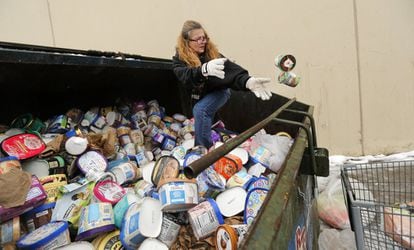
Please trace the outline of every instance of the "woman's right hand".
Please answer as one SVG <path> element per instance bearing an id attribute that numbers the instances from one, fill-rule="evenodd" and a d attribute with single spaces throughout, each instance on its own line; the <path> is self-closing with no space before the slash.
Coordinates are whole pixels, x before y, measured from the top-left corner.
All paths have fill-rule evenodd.
<path id="1" fill-rule="evenodd" d="M 202 71 L 203 76 L 207 77 L 208 76 L 214 76 L 221 79 L 224 79 L 225 75 L 224 68 L 224 64 L 227 60 L 227 58 L 217 58 L 219 59 L 214 59 L 209 61 L 209 62 L 203 64 L 201 69 Z"/>

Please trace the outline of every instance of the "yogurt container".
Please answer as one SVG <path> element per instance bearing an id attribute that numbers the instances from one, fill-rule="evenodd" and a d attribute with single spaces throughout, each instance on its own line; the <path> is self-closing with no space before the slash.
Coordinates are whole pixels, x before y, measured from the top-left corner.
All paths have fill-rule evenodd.
<path id="1" fill-rule="evenodd" d="M 199 200 L 198 199 L 198 195 L 197 184 L 195 180 L 172 178 L 159 183 L 159 187 L 158 191 L 162 207 L 162 211 L 167 212 L 176 212 L 185 211 L 197 205 Z"/>
<path id="2" fill-rule="evenodd" d="M 195 236 L 199 240 L 205 238 L 215 232 L 219 225 L 224 224 L 224 220 L 216 203 L 213 199 L 207 199 L 207 200 L 188 210 L 189 220 Z"/>
<path id="3" fill-rule="evenodd" d="M 81 209 L 81 215 L 79 220 L 79 224 L 78 233 L 76 237 L 76 241 L 85 240 L 93 238 L 102 233 L 111 231 L 115 229 L 113 209 L 111 203 L 93 203 Z"/>
<path id="4" fill-rule="evenodd" d="M 65 221 L 58 221 L 56 222 L 51 222 L 22 237 L 16 244 L 19 249 L 27 249 L 34 250 L 32 249 L 41 250 L 52 249 L 69 244 L 71 242 L 68 227 L 68 223 Z"/>

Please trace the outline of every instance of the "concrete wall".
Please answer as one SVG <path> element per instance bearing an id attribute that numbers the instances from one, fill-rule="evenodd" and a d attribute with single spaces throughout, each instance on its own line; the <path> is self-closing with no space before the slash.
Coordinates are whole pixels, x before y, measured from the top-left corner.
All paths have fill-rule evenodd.
<path id="1" fill-rule="evenodd" d="M 414 47 L 411 43 L 414 39 L 414 1 L 410 0 L 328 0 L 312 1 L 294 0 L 290 1 L 240 0 L 221 1 L 217 0 L 205 1 L 184 0 L 168 1 L 143 1 L 75 0 L 69 1 L 47 0 L 0 0 L 0 40 L 4 41 L 72 48 L 124 52 L 156 57 L 169 58 L 174 54 L 175 41 L 185 20 L 194 19 L 202 23 L 223 54 L 245 67 L 254 76 L 272 77 L 273 82 L 267 86 L 274 92 L 290 97 L 294 97 L 303 102 L 314 106 L 319 145 L 328 148 L 332 154 L 361 155 L 413 150 L 414 123 Z M 277 83 L 278 71 L 272 62 L 277 54 L 294 54 L 298 62 L 294 72 L 302 77 L 302 83 L 294 89 Z"/>

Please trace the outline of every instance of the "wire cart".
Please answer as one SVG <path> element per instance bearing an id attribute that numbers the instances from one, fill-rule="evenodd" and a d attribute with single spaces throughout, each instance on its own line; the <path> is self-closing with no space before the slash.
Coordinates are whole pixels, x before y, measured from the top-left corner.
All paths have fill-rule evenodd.
<path id="1" fill-rule="evenodd" d="M 342 166 L 341 171 L 341 176 L 344 194 L 352 229 L 355 234 L 357 249 L 414 249 L 414 195 L 413 191 L 414 171 L 414 161 L 400 161 L 398 162 L 376 162 L 360 164 L 347 164 Z"/>

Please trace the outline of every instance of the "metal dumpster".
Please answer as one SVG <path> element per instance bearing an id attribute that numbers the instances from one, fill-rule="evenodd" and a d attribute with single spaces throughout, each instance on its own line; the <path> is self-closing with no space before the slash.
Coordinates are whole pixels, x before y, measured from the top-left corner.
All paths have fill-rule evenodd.
<path id="1" fill-rule="evenodd" d="M 17 115 L 28 112 L 42 119 L 46 119 L 63 111 L 74 107 L 84 110 L 92 106 L 112 105 L 117 98 L 129 97 L 146 100 L 157 99 L 171 113 L 179 112 L 191 117 L 191 113 L 185 93 L 173 74 L 171 60 L 110 52 L 87 51 L 6 43 L 0 43 L 0 82 L 2 89 L 2 105 L 0 113 L 0 123 L 9 124 Z M 317 187 L 315 174 L 318 167 L 315 158 L 313 146 L 316 146 L 316 133 L 312 127 L 312 106 L 275 94 L 266 103 L 258 99 L 250 92 L 233 91 L 231 98 L 218 115 L 228 129 L 245 135 L 237 138 L 241 142 L 254 130 L 265 128 L 268 133 L 273 134 L 283 131 L 289 133 L 295 140 L 261 210 L 242 243 L 242 249 L 317 249 L 317 242 L 319 231 L 319 222 L 316 210 L 316 201 Z M 224 150 L 203 156 L 211 160 L 224 155 Z M 225 143 L 225 148 L 228 152 L 237 145 Z"/>

